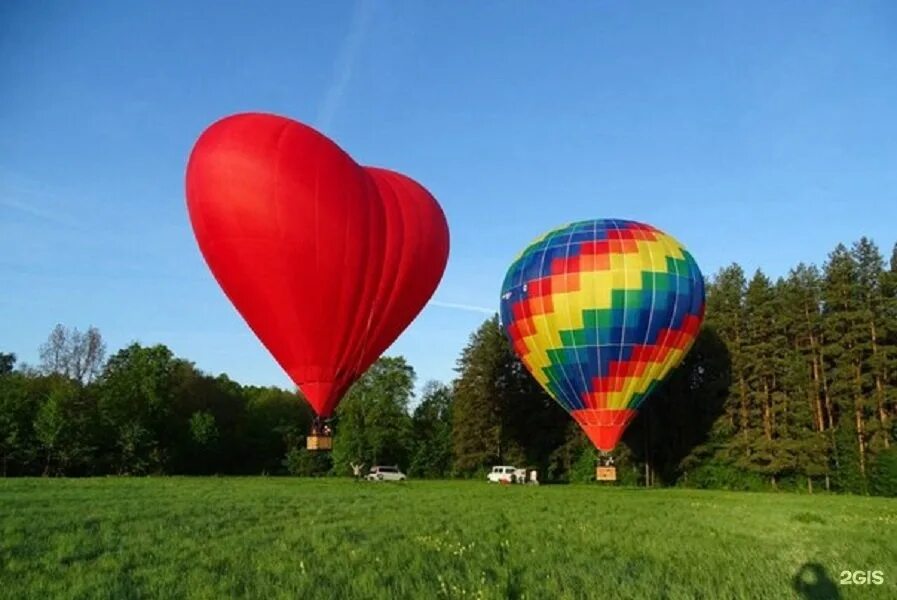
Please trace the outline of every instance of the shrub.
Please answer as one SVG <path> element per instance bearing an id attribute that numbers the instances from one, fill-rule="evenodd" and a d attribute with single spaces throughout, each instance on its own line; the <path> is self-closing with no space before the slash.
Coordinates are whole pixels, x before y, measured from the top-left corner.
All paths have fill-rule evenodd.
<path id="1" fill-rule="evenodd" d="M 889 497 L 897 497 L 897 447 L 892 447 L 878 455 L 870 470 L 869 483 L 870 492 L 874 495 Z"/>
<path id="2" fill-rule="evenodd" d="M 744 491 L 759 491 L 767 489 L 767 484 L 760 475 L 750 473 L 728 464 L 712 464 L 703 465 L 695 469 L 688 474 L 687 481 L 687 486 L 703 489 L 722 489 Z"/>
<path id="3" fill-rule="evenodd" d="M 595 480 L 595 470 L 597 462 L 597 452 L 592 448 L 586 448 L 571 465 L 568 477 L 570 482 L 577 483 L 589 482 Z"/>
<path id="4" fill-rule="evenodd" d="M 327 475 L 333 465 L 330 452 L 314 452 L 310 451 L 305 448 L 294 448 L 288 451 L 284 459 L 283 464 L 289 474 L 299 476 L 305 476 L 310 477 Z"/>

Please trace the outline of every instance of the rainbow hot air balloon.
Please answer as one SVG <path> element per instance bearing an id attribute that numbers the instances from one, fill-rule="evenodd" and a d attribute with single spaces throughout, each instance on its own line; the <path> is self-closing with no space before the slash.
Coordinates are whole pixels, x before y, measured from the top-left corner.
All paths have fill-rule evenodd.
<path id="1" fill-rule="evenodd" d="M 552 230 L 530 244 L 509 267 L 501 291 L 501 321 L 520 359 L 535 378 L 559 404 L 573 416 L 599 450 L 612 451 L 642 403 L 688 352 L 698 333 L 704 314 L 704 281 L 695 260 L 675 238 L 649 225 L 627 220 L 602 219 L 578 222 Z"/>

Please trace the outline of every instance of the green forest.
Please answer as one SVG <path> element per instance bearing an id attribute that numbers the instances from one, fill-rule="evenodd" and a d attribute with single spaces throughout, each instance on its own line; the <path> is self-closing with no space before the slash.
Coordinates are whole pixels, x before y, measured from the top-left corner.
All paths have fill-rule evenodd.
<path id="1" fill-rule="evenodd" d="M 40 349 L 39 365 L 18 364 L 14 354 L 0 353 L 0 472 L 5 476 L 56 476 L 190 474 L 350 475 L 352 465 L 397 464 L 413 478 L 481 477 L 495 463 L 538 469 L 543 481 L 574 482 L 592 479 L 597 454 L 566 413 L 547 396 L 524 369 L 493 316 L 476 330 L 456 362 L 456 378 L 451 383 L 426 382 L 417 398 L 415 370 L 402 356 L 382 357 L 351 389 L 337 410 L 333 453 L 305 451 L 305 437 L 313 415 L 295 390 L 240 385 L 224 375 L 210 376 L 162 345 L 146 346 L 136 343 L 108 355 L 100 331 L 56 326 Z M 751 490 L 831 491 L 897 496 L 897 245 L 887 258 L 871 240 L 864 238 L 850 246 L 838 245 L 820 266 L 801 264 L 775 281 L 761 271 L 749 275 L 736 263 L 708 277 L 706 319 L 697 342 L 683 363 L 645 405 L 614 453 L 621 484 Z"/>

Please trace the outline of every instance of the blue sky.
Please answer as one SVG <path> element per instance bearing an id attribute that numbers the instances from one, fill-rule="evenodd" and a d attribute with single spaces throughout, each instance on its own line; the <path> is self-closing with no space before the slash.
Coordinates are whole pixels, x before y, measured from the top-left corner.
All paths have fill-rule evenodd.
<path id="1" fill-rule="evenodd" d="M 183 176 L 186 158 L 198 134 L 215 119 L 230 113 L 257 109 L 287 115 L 320 128 L 363 164 L 386 165 L 418 179 L 441 201 L 450 223 L 453 251 L 436 298 L 389 351 L 406 355 L 422 379 L 451 380 L 456 358 L 471 333 L 496 306 L 502 277 L 513 256 L 537 234 L 570 220 L 603 217 L 635 218 L 658 226 L 686 243 L 706 275 L 733 261 L 779 276 L 800 261 L 821 262 L 836 243 L 870 235 L 887 253 L 897 238 L 897 8 L 894 2 L 440 2 L 34 2 L 10 0 L 0 3 L 0 348 L 34 364 L 39 346 L 55 323 L 99 327 L 113 350 L 133 341 L 164 343 L 208 372 L 226 372 L 242 383 L 288 385 L 287 379 L 220 292 L 197 251 L 185 210 Z"/>

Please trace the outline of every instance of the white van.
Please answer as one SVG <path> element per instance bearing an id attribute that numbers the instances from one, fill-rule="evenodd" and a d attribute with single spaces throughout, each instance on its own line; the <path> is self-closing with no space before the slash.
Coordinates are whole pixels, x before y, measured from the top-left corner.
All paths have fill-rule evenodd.
<path id="1" fill-rule="evenodd" d="M 512 483 L 520 482 L 521 483 L 525 482 L 526 476 L 526 469 L 519 469 L 513 466 L 508 466 L 494 466 L 491 472 L 487 474 L 487 481 L 496 483 L 503 482 L 501 481 Z"/>

